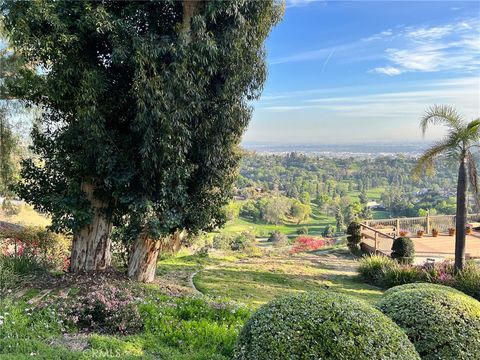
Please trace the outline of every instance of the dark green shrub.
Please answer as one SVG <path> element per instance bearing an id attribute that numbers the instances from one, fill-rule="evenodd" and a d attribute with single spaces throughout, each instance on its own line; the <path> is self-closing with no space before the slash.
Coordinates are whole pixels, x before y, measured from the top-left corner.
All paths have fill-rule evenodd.
<path id="1" fill-rule="evenodd" d="M 335 230 L 334 226 L 330 225 L 327 225 L 324 229 L 322 233 L 322 236 L 325 237 L 333 237 L 335 234 Z"/>
<path id="2" fill-rule="evenodd" d="M 377 305 L 380 310 L 400 326 L 406 333 L 415 346 L 422 359 L 430 360 L 435 359 L 477 359 L 480 352 L 480 302 L 466 295 L 455 291 L 442 289 L 429 286 L 418 286 L 413 289 L 409 284 L 404 291 L 400 287 L 388 293 Z"/>
<path id="3" fill-rule="evenodd" d="M 385 256 L 377 255 L 363 257 L 360 261 L 360 265 L 358 269 L 359 275 L 361 279 L 365 282 L 372 284 L 377 285 L 382 281 L 387 271 L 395 266 L 395 262 L 391 259 Z"/>
<path id="4" fill-rule="evenodd" d="M 345 295 L 331 292 L 299 294 L 277 299 L 259 309 L 249 320 L 242 330 L 236 344 L 234 359 L 239 360 L 332 359 L 353 359 L 357 360 L 366 359 L 420 359 L 413 346 L 402 331 L 393 322 L 378 311 L 365 303 Z"/>
<path id="5" fill-rule="evenodd" d="M 401 263 L 409 264 L 413 263 L 413 260 L 415 253 L 413 241 L 407 237 L 399 237 L 393 240 L 391 258 L 395 259 Z"/>
<path id="6" fill-rule="evenodd" d="M 359 222 L 354 221 L 349 224 L 349 225 L 346 232 L 347 234 L 347 245 L 350 250 L 355 254 L 359 253 L 360 252 L 359 245 L 361 241 L 361 226 Z"/>

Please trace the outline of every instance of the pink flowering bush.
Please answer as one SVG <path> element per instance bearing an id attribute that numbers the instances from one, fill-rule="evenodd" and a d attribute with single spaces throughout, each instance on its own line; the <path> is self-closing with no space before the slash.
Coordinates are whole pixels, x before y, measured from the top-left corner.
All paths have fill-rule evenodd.
<path id="1" fill-rule="evenodd" d="M 69 239 L 57 234 L 51 232 L 44 228 L 38 227 L 24 227 L 18 228 L 0 229 L 0 255 L 6 260 L 15 265 L 19 269 L 14 269 L 18 272 L 22 272 L 22 270 L 27 270 L 33 267 L 41 267 L 58 270 L 66 270 L 65 266 L 68 266 L 68 250 L 70 243 Z M 29 268 L 25 264 L 30 264 Z"/>
<path id="2" fill-rule="evenodd" d="M 301 252 L 318 250 L 319 249 L 325 247 L 326 245 L 330 245 L 330 241 L 323 239 L 318 239 L 313 237 L 301 236 L 296 239 L 296 240 L 293 245 L 292 249 L 289 252 L 293 254 Z"/>
<path id="3" fill-rule="evenodd" d="M 45 308 L 54 308 L 62 322 L 68 327 L 75 327 L 84 332 L 96 332 L 112 334 L 131 334 L 140 331 L 143 327 L 143 325 L 137 304 L 138 301 L 129 288 L 119 288 L 112 285 L 103 284 L 93 286 L 89 291 L 72 299 L 66 295 L 55 299 L 50 299 L 41 306 Z"/>

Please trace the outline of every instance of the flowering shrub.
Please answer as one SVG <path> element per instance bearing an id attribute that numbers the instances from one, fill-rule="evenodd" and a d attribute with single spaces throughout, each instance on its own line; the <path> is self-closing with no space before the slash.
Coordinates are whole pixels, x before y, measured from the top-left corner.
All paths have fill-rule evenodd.
<path id="1" fill-rule="evenodd" d="M 327 245 L 330 245 L 330 241 L 323 239 L 318 239 L 311 237 L 301 236 L 296 239 L 296 240 L 293 245 L 292 249 L 290 251 L 292 254 L 301 252 L 318 250 L 318 249 L 322 248 Z"/>
<path id="2" fill-rule="evenodd" d="M 62 322 L 68 327 L 77 327 L 79 330 L 87 332 L 97 332 L 115 334 L 129 334 L 137 332 L 141 330 L 143 326 L 137 304 L 137 300 L 128 288 L 119 288 L 112 285 L 97 285 L 89 289 L 91 290 L 87 293 L 77 296 L 73 299 L 65 296 L 55 299 L 50 299 L 41 306 L 44 308 L 54 308 Z"/>
<path id="3" fill-rule="evenodd" d="M 480 300 L 480 266 L 473 262 L 468 262 L 463 270 L 455 273 L 454 266 L 451 261 L 446 261 L 439 263 L 426 263 L 422 265 L 416 266 L 405 264 L 400 264 L 391 259 L 384 256 L 368 256 L 361 260 L 359 268 L 360 277 L 366 282 L 378 286 L 385 288 L 389 288 L 394 286 L 418 282 L 425 282 L 449 286 L 453 287 L 479 300 Z"/>
<path id="4" fill-rule="evenodd" d="M 22 228 L 0 229 L 0 256 L 16 259 L 19 264 L 24 263 L 36 264 L 51 269 L 61 270 L 68 266 L 68 254 L 69 240 L 62 236 L 51 232 L 44 228 L 38 227 L 26 227 Z"/>

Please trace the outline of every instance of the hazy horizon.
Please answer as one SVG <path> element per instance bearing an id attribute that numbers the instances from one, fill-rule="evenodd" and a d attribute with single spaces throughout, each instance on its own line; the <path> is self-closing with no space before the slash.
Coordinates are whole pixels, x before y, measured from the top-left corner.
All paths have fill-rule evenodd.
<path id="1" fill-rule="evenodd" d="M 449 104 L 455 106 L 467 119 L 480 116 L 480 2 L 470 1 L 413 2 L 377 1 L 334 1 L 288 0 L 284 19 L 273 31 L 267 42 L 268 79 L 261 99 L 252 103 L 254 109 L 253 118 L 242 142 L 318 143 L 323 144 L 393 142 L 398 143 L 432 141 L 443 136 L 443 128 L 432 128 L 423 141 L 418 124 L 423 112 L 432 104 Z"/>

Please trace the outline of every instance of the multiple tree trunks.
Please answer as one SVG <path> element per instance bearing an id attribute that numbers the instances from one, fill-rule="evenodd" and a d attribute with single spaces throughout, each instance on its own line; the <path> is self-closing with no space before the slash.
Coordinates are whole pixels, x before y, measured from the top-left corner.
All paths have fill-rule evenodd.
<path id="1" fill-rule="evenodd" d="M 160 251 L 176 251 L 180 248 L 182 239 L 187 234 L 183 231 L 176 231 L 174 234 L 158 240 L 152 239 L 145 233 L 140 234 L 133 245 L 129 260 L 128 275 L 131 279 L 142 282 L 148 283 L 153 281 L 155 276 L 158 255 Z"/>
<path id="2" fill-rule="evenodd" d="M 466 241 L 465 236 L 466 232 L 465 226 L 467 218 L 467 158 L 464 153 L 462 155 L 459 168 L 457 190 L 457 198 L 456 221 L 456 230 L 455 253 L 455 270 L 457 271 L 464 268 L 465 260 L 465 243 Z"/>
<path id="3" fill-rule="evenodd" d="M 91 184 L 83 183 L 82 188 L 91 204 L 93 212 L 92 221 L 74 233 L 70 263 L 70 271 L 74 273 L 81 272 L 103 271 L 110 267 L 111 263 L 111 240 L 110 236 L 112 228 L 112 222 L 105 213 L 106 204 L 93 196 L 94 186 Z"/>

